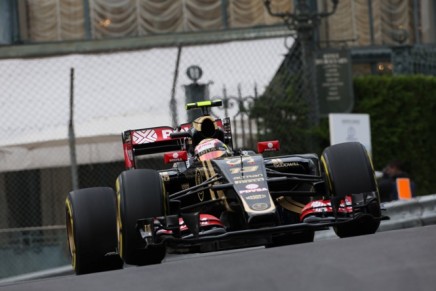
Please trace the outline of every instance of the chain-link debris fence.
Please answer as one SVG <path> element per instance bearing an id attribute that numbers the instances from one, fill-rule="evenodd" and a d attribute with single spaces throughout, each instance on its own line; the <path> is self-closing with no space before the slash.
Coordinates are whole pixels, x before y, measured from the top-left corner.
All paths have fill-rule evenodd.
<path id="1" fill-rule="evenodd" d="M 0 122 L 0 238 L 0 278 L 68 264 L 69 260 L 66 243 L 64 202 L 67 193 L 73 189 L 68 125 L 73 124 L 79 188 L 102 186 L 114 187 L 115 179 L 124 168 L 121 132 L 125 130 L 179 124 L 189 121 L 183 105 L 192 99 L 185 94 L 192 82 L 185 72 L 192 64 L 201 67 L 202 75 L 196 84 L 205 86 L 205 99 L 223 99 L 224 107 L 213 109 L 213 114 L 220 118 L 229 117 L 233 120 L 234 147 L 254 149 L 257 139 L 284 138 L 283 143 L 295 144 L 299 131 L 306 126 L 304 98 L 300 96 L 308 79 L 301 74 L 302 65 L 297 46 L 292 48 L 293 38 L 268 38 L 251 40 L 189 46 L 158 48 L 137 51 L 61 56 L 33 59 L 10 59 L 0 60 L 1 107 Z M 154 156 L 140 161 L 140 167 L 165 168 L 162 156 Z"/>

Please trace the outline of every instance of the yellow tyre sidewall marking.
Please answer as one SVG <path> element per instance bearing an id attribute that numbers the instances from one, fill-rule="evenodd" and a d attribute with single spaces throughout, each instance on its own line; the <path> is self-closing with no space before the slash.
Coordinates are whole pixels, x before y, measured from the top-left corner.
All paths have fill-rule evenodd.
<path id="1" fill-rule="evenodd" d="M 375 182 L 376 189 L 377 195 L 377 199 L 380 204 L 380 196 L 379 191 L 377 177 L 376 179 L 374 167 L 372 159 L 367 150 L 365 150 L 365 152 L 368 158 L 371 168 L 373 174 L 373 178 Z"/>
<path id="2" fill-rule="evenodd" d="M 330 174 L 328 168 L 327 163 L 323 154 L 321 157 L 321 162 L 325 172 L 329 187 L 330 193 L 333 194 L 333 186 L 331 180 Z"/>
<path id="3" fill-rule="evenodd" d="M 118 178 L 116 181 L 116 201 L 117 205 L 116 212 L 117 230 L 118 250 L 120 257 L 123 258 L 123 244 L 122 229 L 121 210 L 121 202 L 120 183 Z"/>
<path id="4" fill-rule="evenodd" d="M 74 227 L 73 214 L 72 207 L 71 203 L 69 199 L 66 199 L 66 203 L 67 217 L 68 217 L 67 222 L 67 227 L 66 225 L 67 231 L 67 236 L 68 242 L 71 258 L 71 263 L 74 270 L 76 270 L 76 261 L 77 259 L 75 242 L 74 231 Z"/>

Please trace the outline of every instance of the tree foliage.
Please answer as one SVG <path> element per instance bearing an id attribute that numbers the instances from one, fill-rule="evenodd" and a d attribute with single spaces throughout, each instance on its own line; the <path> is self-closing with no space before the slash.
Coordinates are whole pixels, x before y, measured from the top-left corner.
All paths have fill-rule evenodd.
<path id="1" fill-rule="evenodd" d="M 436 179 L 434 179 L 434 161 L 436 153 L 436 77 L 416 75 L 412 76 L 367 76 L 354 79 L 354 89 L 356 101 L 354 111 L 356 113 L 370 113 L 373 159 L 375 169 L 381 169 L 391 160 L 401 160 L 406 165 L 406 169 L 416 182 L 418 194 L 436 194 Z"/>
<path id="2" fill-rule="evenodd" d="M 264 140 L 272 140 L 279 139 L 282 153 L 299 153 L 306 152 L 309 145 L 308 138 L 310 135 L 307 118 L 308 114 L 308 107 L 306 102 L 297 97 L 295 85 L 297 82 L 290 81 L 285 75 L 277 75 L 267 88 L 264 94 L 257 99 L 251 111 L 251 117 L 259 119 L 259 139 Z M 285 86 L 282 84 L 292 84 Z"/>
<path id="3" fill-rule="evenodd" d="M 391 160 L 402 160 L 406 166 L 406 170 L 416 182 L 418 195 L 431 194 L 436 194 L 436 184 L 434 163 L 436 155 L 436 77 L 416 75 L 410 76 L 371 76 L 355 77 L 354 85 L 355 106 L 352 113 L 365 113 L 370 114 L 372 147 L 372 156 L 375 169 L 380 170 Z M 329 131 L 327 118 L 321 119 L 318 127 L 308 127 L 307 116 L 308 110 L 307 103 L 297 98 L 295 82 L 291 82 L 283 76 L 277 75 L 262 96 L 258 98 L 251 112 L 252 116 L 261 119 L 260 138 L 264 140 L 279 139 L 281 144 L 281 153 L 285 154 L 310 152 L 310 141 L 316 140 L 315 152 L 320 154 L 323 148 L 329 145 Z"/>

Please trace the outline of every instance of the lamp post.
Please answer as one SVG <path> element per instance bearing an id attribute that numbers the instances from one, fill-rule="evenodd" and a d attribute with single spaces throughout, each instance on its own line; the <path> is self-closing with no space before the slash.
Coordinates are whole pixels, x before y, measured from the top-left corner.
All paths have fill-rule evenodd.
<path id="1" fill-rule="evenodd" d="M 333 6 L 330 11 L 317 13 L 309 4 L 309 0 L 300 0 L 296 1 L 296 6 L 294 12 L 278 12 L 272 11 L 271 4 L 271 0 L 264 0 L 264 4 L 268 12 L 272 16 L 281 18 L 291 31 L 295 31 L 296 34 L 295 41 L 299 43 L 301 48 L 302 76 L 303 83 L 302 85 L 303 91 L 302 96 L 308 103 L 309 107 L 309 118 L 310 126 L 315 126 L 319 124 L 319 107 L 318 98 L 316 90 L 316 86 L 314 54 L 316 49 L 315 44 L 315 31 L 318 27 L 322 18 L 326 18 L 335 13 L 339 2 L 339 0 L 331 0 Z"/>

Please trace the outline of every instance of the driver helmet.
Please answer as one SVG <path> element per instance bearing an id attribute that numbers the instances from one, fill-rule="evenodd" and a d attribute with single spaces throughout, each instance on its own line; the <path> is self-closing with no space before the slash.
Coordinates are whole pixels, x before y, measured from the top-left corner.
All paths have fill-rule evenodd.
<path id="1" fill-rule="evenodd" d="M 224 156 L 228 156 L 230 155 L 230 151 L 228 147 L 221 141 L 217 139 L 209 138 L 202 140 L 195 148 L 195 154 L 198 158 L 200 161 L 204 161 L 213 159 L 218 158 Z"/>

